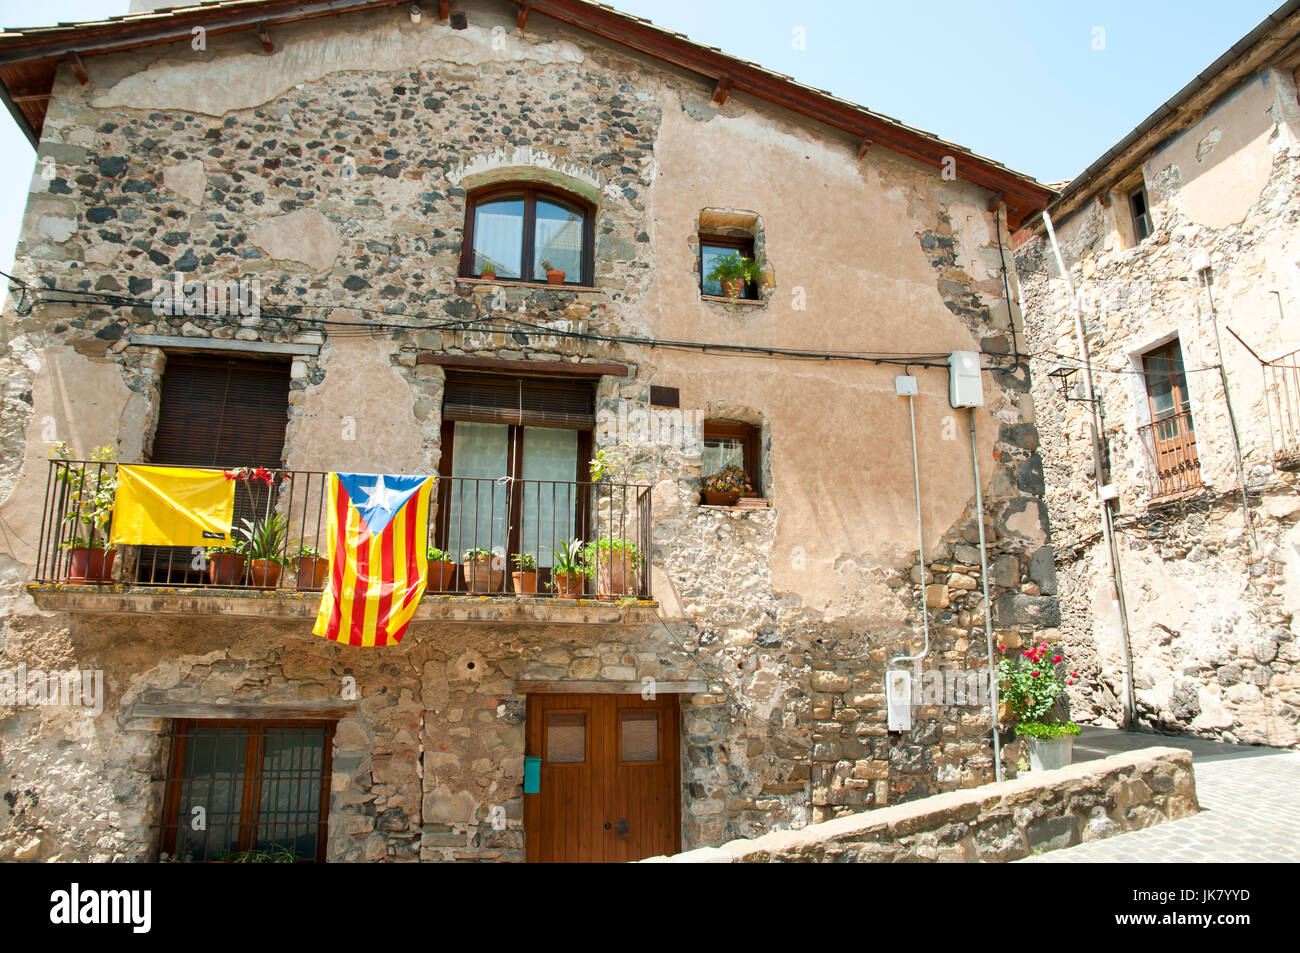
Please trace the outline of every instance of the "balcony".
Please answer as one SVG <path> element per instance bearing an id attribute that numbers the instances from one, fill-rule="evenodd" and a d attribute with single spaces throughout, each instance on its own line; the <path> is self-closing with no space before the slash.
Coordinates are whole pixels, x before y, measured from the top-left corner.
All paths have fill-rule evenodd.
<path id="1" fill-rule="evenodd" d="M 35 569 L 29 591 L 42 609 L 103 614 L 127 613 L 314 619 L 326 577 L 328 474 L 320 471 L 263 470 L 263 479 L 235 479 L 234 533 L 242 552 L 217 553 L 200 547 L 123 546 L 106 550 L 117 473 L 113 462 L 52 459 L 47 480 Z M 435 483 L 423 537 L 426 548 L 450 554 L 445 562 L 431 552 L 427 589 L 414 621 L 581 624 L 650 621 L 655 617 L 648 560 L 651 524 L 650 487 L 631 484 L 441 477 Z M 256 563 L 248 557 L 244 530 L 273 522 L 282 528 L 269 551 L 274 558 Z M 556 555 L 568 543 L 585 572 L 568 578 L 555 571 Z"/>
<path id="2" fill-rule="evenodd" d="M 1190 411 L 1169 415 L 1138 428 L 1144 451 L 1149 482 L 1149 501 L 1162 502 L 1177 498 L 1200 489 L 1202 482 L 1192 420 Z"/>
<path id="3" fill-rule="evenodd" d="M 1264 397 L 1273 449 L 1273 463 L 1282 470 L 1300 470 L 1300 351 L 1294 351 L 1270 362 L 1261 362 L 1264 379 Z"/>

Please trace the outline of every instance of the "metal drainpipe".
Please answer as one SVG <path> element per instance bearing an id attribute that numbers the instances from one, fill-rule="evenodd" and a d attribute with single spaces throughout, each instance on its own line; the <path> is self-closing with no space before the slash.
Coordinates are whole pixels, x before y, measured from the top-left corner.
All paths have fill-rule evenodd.
<path id="1" fill-rule="evenodd" d="M 995 762 L 995 780 L 1000 782 L 1004 779 L 998 727 L 999 687 L 993 648 L 994 642 L 992 633 L 986 541 L 983 523 L 984 512 L 977 446 L 974 408 L 969 408 L 969 425 L 976 496 L 984 615 L 987 657 L 989 662 L 991 712 L 992 716 L 992 734 Z"/>
<path id="2" fill-rule="evenodd" d="M 1135 724 L 1136 710 L 1130 634 L 1118 558 L 1118 551 L 1113 538 L 1112 513 L 1109 502 L 1101 497 L 1102 475 L 1102 456 L 1098 422 L 1098 401 L 1093 386 L 1090 357 L 1081 307 L 1069 272 L 1065 265 L 1049 214 L 1045 209 L 1042 216 L 1059 269 L 1066 283 L 1074 310 L 1076 335 L 1082 359 L 1082 368 L 1087 402 L 1090 409 L 1090 428 L 1094 459 L 1094 479 L 1100 511 L 1102 528 L 1112 579 L 1112 595 L 1119 623 L 1124 671 L 1123 721 L 1125 729 L 1132 730 Z"/>
<path id="3" fill-rule="evenodd" d="M 929 647 L 928 612 L 925 578 L 926 569 L 925 564 L 921 502 L 919 483 L 919 469 L 916 442 L 915 429 L 914 398 L 908 394 L 909 413 L 911 424 L 912 452 L 916 506 L 918 549 L 918 565 L 920 572 L 920 582 L 922 593 L 921 604 L 923 620 L 924 647 L 919 655 L 906 655 L 892 658 L 887 668 L 892 667 L 900 662 L 920 661 L 928 655 Z"/>

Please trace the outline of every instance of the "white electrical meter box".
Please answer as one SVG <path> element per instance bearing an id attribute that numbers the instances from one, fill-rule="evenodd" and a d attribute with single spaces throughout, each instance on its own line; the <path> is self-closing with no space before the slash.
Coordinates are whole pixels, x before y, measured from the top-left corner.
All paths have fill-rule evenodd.
<path id="1" fill-rule="evenodd" d="M 909 375 L 900 375 L 895 378 L 897 396 L 916 396 L 918 393 L 917 378 Z"/>
<path id="2" fill-rule="evenodd" d="M 886 674 L 887 727 L 888 731 L 909 731 L 912 726 L 912 698 L 911 673 L 905 670 L 889 670 Z"/>
<path id="3" fill-rule="evenodd" d="M 984 406 L 983 402 L 980 356 L 979 352 L 955 351 L 950 354 L 949 361 L 950 406 L 955 408 Z"/>

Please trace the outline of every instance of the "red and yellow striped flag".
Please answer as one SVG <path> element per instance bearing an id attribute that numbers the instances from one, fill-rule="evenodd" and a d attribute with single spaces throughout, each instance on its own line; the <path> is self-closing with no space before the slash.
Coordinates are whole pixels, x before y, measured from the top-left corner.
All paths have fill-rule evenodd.
<path id="1" fill-rule="evenodd" d="M 341 643 L 357 646 L 381 646 L 399 643 L 427 585 L 427 525 L 430 494 L 436 478 L 419 476 L 330 473 L 327 484 L 329 573 L 313 633 Z"/>

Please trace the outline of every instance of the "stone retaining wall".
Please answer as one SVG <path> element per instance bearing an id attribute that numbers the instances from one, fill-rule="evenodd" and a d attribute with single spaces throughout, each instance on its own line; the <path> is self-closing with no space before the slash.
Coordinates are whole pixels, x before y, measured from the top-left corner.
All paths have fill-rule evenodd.
<path id="1" fill-rule="evenodd" d="M 645 862 L 712 863 L 966 861 L 1008 861 L 1028 856 L 1031 852 L 1060 848 L 1194 815 L 1199 811 L 1190 753 L 1180 749 L 1153 747 L 973 789 L 950 792 L 899 805 L 845 816 L 796 831 L 777 831 L 752 840 L 735 840 L 716 848 L 703 848 Z"/>

